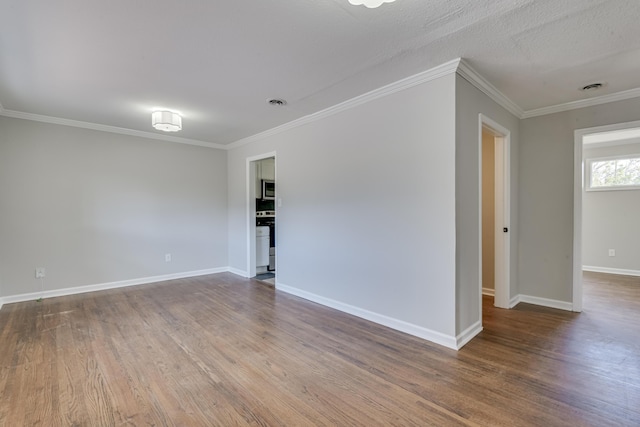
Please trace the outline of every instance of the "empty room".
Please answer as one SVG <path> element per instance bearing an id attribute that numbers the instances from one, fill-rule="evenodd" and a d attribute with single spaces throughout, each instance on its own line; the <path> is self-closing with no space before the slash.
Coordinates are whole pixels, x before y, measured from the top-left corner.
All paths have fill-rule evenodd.
<path id="1" fill-rule="evenodd" d="M 228 425 L 640 426 L 640 180 L 640 4 L 634 0 L 556 1 L 538 0 L 307 0 L 171 2 L 165 0 L 126 2 L 0 0 L 0 426 Z"/>

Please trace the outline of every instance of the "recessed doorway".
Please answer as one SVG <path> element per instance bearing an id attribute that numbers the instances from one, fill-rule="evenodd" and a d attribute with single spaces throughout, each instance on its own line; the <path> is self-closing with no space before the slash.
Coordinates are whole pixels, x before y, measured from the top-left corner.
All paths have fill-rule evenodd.
<path id="1" fill-rule="evenodd" d="M 277 204 L 276 191 L 276 156 L 274 152 L 247 158 L 247 253 L 248 264 L 247 268 L 248 276 L 275 285 L 277 270 L 276 241 L 277 230 L 276 221 Z"/>
<path id="2" fill-rule="evenodd" d="M 493 296 L 495 306 L 501 308 L 510 308 L 510 156 L 510 131 L 484 115 L 480 115 L 479 126 L 480 161 L 480 269 L 480 312 L 482 312 L 482 295 Z"/>

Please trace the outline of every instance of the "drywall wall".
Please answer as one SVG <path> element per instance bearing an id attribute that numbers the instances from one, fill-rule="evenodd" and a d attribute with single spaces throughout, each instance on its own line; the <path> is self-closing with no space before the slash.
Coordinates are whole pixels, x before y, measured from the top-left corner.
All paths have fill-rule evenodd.
<path id="1" fill-rule="evenodd" d="M 573 224 L 574 130 L 640 120 L 640 97 L 574 110 L 525 119 L 521 121 L 520 134 L 519 249 L 519 282 L 521 294 L 564 302 L 572 302 Z"/>
<path id="2" fill-rule="evenodd" d="M 92 285 L 227 266 L 227 178 L 225 151 L 11 118 L 0 117 L 0 251 L 0 269 L 2 276 L 2 296 L 10 296 L 50 290 Z M 35 267 L 46 267 L 46 277 L 42 283 L 34 278 Z M 166 253 L 171 253 L 172 262 L 165 262 Z"/>
<path id="3" fill-rule="evenodd" d="M 518 295 L 517 244 L 519 233 L 518 211 L 519 125 L 519 120 L 458 74 L 456 82 L 456 294 L 457 334 L 461 334 L 469 328 L 481 323 L 481 311 L 480 240 L 480 169 L 481 142 L 479 122 L 479 114 L 483 115 L 510 131 L 510 219 L 509 230 L 510 246 L 510 298 Z"/>
<path id="4" fill-rule="evenodd" d="M 583 227 L 582 244 L 583 264 L 586 269 L 604 270 L 614 272 L 635 272 L 640 275 L 640 251 L 638 247 L 640 240 L 640 222 L 637 217 L 640 210 L 640 190 L 585 191 L 583 193 Z M 636 140 L 630 144 L 595 148 L 584 145 L 583 157 L 585 161 L 592 158 L 603 158 L 630 154 L 640 156 L 640 141 Z M 609 249 L 615 249 L 615 256 L 609 256 Z"/>
<path id="5" fill-rule="evenodd" d="M 482 134 L 482 289 L 494 290 L 495 236 L 495 143 L 493 134 L 483 129 Z"/>
<path id="6" fill-rule="evenodd" d="M 285 131 L 266 136 L 260 141 L 229 150 L 229 261 L 231 268 L 239 272 L 247 270 L 246 158 L 276 151 L 277 196 L 282 203 L 277 212 L 277 287 L 377 319 L 386 324 L 403 325 L 426 338 L 432 332 L 451 340 L 454 334 L 455 252 L 455 204 L 454 75 L 450 74 Z"/>

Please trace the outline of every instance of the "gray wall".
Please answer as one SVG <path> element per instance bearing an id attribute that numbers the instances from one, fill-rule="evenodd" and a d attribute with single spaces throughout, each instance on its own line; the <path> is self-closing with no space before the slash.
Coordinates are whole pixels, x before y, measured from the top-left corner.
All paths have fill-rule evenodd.
<path id="1" fill-rule="evenodd" d="M 227 266 L 227 176 L 225 151 L 11 118 L 0 117 L 0 297 L 40 292 L 40 282 L 33 277 L 35 267 L 46 267 L 45 291 Z M 172 253 L 172 262 L 165 263 L 164 253 Z"/>
<path id="2" fill-rule="evenodd" d="M 485 115 L 511 132 L 510 158 L 511 162 L 510 250 L 510 297 L 518 295 L 517 244 L 519 232 L 518 212 L 519 128 L 519 119 L 500 106 L 462 77 L 457 75 L 456 84 L 456 306 L 456 334 L 460 333 L 481 320 L 480 305 L 480 290 L 481 286 L 480 267 L 480 233 L 479 190 L 480 170 L 479 114 Z"/>
<path id="3" fill-rule="evenodd" d="M 452 74 L 265 138 L 259 142 L 233 149 L 229 153 L 229 265 L 237 270 L 246 271 L 246 158 L 276 150 L 277 195 L 283 202 L 277 213 L 277 283 L 283 285 L 449 336 L 454 336 L 455 250 L 455 127 L 454 92 L 455 78 Z"/>
<path id="4" fill-rule="evenodd" d="M 637 217 L 640 212 L 640 190 L 615 190 L 611 191 L 583 191 L 583 265 L 591 268 L 635 271 L 640 275 L 640 222 Z M 640 142 L 636 140 L 633 144 L 594 148 L 588 148 L 588 144 L 584 146 L 583 159 L 632 154 L 640 155 Z M 616 253 L 615 257 L 608 256 L 608 249 L 615 249 Z"/>
<path id="5" fill-rule="evenodd" d="M 525 295 L 567 302 L 572 302 L 573 224 L 573 182 L 574 130 L 640 120 L 640 98 L 636 98 L 585 108 L 521 120 L 519 215 L 519 262 L 520 292 Z"/>

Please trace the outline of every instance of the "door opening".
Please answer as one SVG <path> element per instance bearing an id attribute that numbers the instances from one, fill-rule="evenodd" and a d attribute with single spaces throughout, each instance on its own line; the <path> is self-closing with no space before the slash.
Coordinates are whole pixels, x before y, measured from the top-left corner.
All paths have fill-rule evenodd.
<path id="1" fill-rule="evenodd" d="M 586 150 L 594 151 L 591 157 L 603 157 L 609 160 L 620 157 L 622 153 L 639 152 L 633 146 L 640 138 L 640 121 L 636 121 L 583 129 L 579 129 L 574 132 L 574 209 L 573 250 L 573 298 L 572 311 L 580 313 L 583 309 L 583 270 L 626 275 L 640 275 L 640 271 L 634 267 L 624 266 L 621 258 L 608 258 L 616 256 L 616 245 L 635 247 L 635 240 L 627 227 L 623 231 L 612 229 L 605 233 L 596 225 L 592 224 L 592 218 L 587 218 L 590 222 L 585 224 L 584 211 Z M 620 196 L 629 192 L 611 191 L 605 193 L 596 191 L 591 194 L 590 207 L 592 215 L 597 208 L 600 215 L 605 214 L 608 207 L 614 206 L 617 211 L 622 213 L 620 221 L 609 215 L 606 224 L 618 226 L 626 224 L 625 213 L 630 211 L 623 208 L 623 204 L 619 198 L 614 201 L 612 196 Z M 590 231 L 597 228 L 598 232 L 588 236 L 582 235 L 587 226 Z M 588 245 L 589 252 L 585 259 L 585 237 L 590 241 Z M 601 203 L 606 196 L 608 203 Z M 631 152 L 623 146 L 631 147 Z"/>
<path id="2" fill-rule="evenodd" d="M 508 130 L 485 116 L 480 115 L 480 216 L 480 312 L 482 312 L 482 295 L 492 295 L 494 299 L 494 306 L 501 308 L 510 308 L 510 203 L 510 167 L 509 146 L 510 134 Z"/>
<path id="3" fill-rule="evenodd" d="M 276 160 L 275 153 L 267 153 L 262 155 L 247 158 L 247 269 L 248 277 L 254 277 L 274 285 L 276 280 L 276 237 L 277 233 L 276 218 Z"/>

